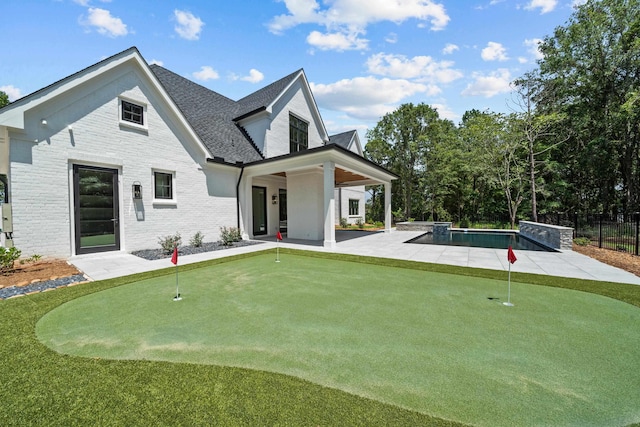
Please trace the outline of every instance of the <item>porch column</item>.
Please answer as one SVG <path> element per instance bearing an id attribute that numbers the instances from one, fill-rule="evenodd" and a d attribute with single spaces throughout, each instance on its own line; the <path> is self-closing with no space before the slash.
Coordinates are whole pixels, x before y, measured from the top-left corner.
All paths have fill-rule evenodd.
<path id="1" fill-rule="evenodd" d="M 335 249 L 336 244 L 335 237 L 335 194 L 334 190 L 335 186 L 335 163 L 330 161 L 323 162 L 324 186 L 324 247 L 332 249 Z"/>
<path id="2" fill-rule="evenodd" d="M 385 216 L 385 234 L 391 231 L 392 218 L 391 203 L 391 190 L 392 186 L 390 182 L 384 184 L 385 194 L 384 208 Z"/>
<path id="3" fill-rule="evenodd" d="M 247 240 L 253 238 L 252 223 L 252 177 L 248 176 L 245 176 L 242 181 L 240 187 L 240 203 L 241 217 L 242 239 Z"/>

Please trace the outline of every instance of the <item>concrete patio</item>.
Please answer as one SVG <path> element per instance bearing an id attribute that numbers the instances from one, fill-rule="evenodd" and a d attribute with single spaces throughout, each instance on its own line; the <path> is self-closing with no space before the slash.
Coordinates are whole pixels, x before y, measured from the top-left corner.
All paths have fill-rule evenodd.
<path id="1" fill-rule="evenodd" d="M 448 246 L 411 244 L 405 242 L 423 233 L 419 231 L 397 231 L 395 229 L 390 232 L 336 231 L 336 250 L 330 250 L 323 247 L 323 242 L 287 239 L 279 243 L 280 247 L 297 249 L 409 260 L 506 271 L 508 267 L 506 250 Z M 512 271 L 566 277 L 636 284 L 640 285 L 640 277 L 572 251 L 554 252 L 515 251 L 518 259 L 512 266 Z M 124 252 L 111 252 L 72 257 L 69 261 L 93 280 L 107 279 L 142 272 L 172 267 L 170 259 L 149 261 Z M 238 254 L 276 248 L 275 238 L 255 239 L 261 244 L 191 255 L 180 256 L 179 263 L 181 265 Z"/>

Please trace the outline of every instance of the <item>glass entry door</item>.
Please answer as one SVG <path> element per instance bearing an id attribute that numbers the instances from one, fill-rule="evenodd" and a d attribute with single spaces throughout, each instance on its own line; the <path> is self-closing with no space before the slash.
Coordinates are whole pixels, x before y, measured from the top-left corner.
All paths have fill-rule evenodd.
<path id="1" fill-rule="evenodd" d="M 75 232 L 76 254 L 120 250 L 118 187 L 117 183 L 118 175 L 117 170 L 78 165 L 74 165 Z"/>
<path id="2" fill-rule="evenodd" d="M 254 186 L 252 190 L 253 230 L 253 235 L 262 235 L 267 234 L 267 218 L 266 209 L 267 205 L 266 188 Z"/>

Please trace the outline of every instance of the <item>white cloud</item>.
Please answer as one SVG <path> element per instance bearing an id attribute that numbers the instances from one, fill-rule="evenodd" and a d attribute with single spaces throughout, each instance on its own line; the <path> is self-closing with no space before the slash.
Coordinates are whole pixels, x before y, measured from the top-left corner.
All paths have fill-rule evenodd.
<path id="1" fill-rule="evenodd" d="M 336 50 L 359 49 L 366 49 L 367 45 L 364 40 L 357 36 L 366 33 L 367 26 L 373 23 L 389 21 L 399 24 L 409 19 L 417 19 L 422 24 L 429 22 L 433 31 L 444 29 L 450 20 L 443 5 L 430 0 L 340 0 L 324 1 L 329 6 L 323 9 L 316 0 L 283 0 L 289 13 L 274 17 L 268 25 L 269 30 L 273 33 L 280 34 L 289 29 L 301 24 L 315 24 L 324 27 L 326 34 L 315 31 L 309 35 L 307 42 L 315 41 L 317 47 L 331 49 L 334 45 Z M 346 41 L 352 42 L 347 46 Z"/>
<path id="2" fill-rule="evenodd" d="M 455 121 L 460 118 L 460 115 L 454 112 L 445 104 L 435 103 L 431 103 L 430 106 L 437 110 L 438 114 L 440 118 Z"/>
<path id="3" fill-rule="evenodd" d="M 178 24 L 173 28 L 181 38 L 188 40 L 198 40 L 203 27 L 205 24 L 201 19 L 193 15 L 191 12 L 178 10 L 174 10 L 174 16 Z"/>
<path id="4" fill-rule="evenodd" d="M 443 47 L 442 53 L 446 55 L 451 54 L 456 51 L 460 49 L 459 48 L 457 45 L 451 43 L 447 43 L 444 48 Z"/>
<path id="5" fill-rule="evenodd" d="M 424 93 L 430 89 L 427 85 L 412 82 L 402 79 L 392 79 L 386 78 L 380 79 L 373 77 L 358 77 L 353 79 L 345 79 L 329 84 L 310 84 L 312 90 L 320 108 L 343 112 L 354 118 L 370 120 L 376 120 L 386 113 L 394 110 L 401 101 L 418 93 Z"/>
<path id="6" fill-rule="evenodd" d="M 449 83 L 463 76 L 461 72 L 452 68 L 454 63 L 451 61 L 436 61 L 429 56 L 417 56 L 410 58 L 400 55 L 379 53 L 372 56 L 366 62 L 369 72 L 374 74 L 396 78 L 412 79 L 416 79 L 421 82 L 440 83 Z M 429 92 L 433 94 L 440 92 L 440 89 L 435 90 L 432 88 Z"/>
<path id="7" fill-rule="evenodd" d="M 505 61 L 509 59 L 506 53 L 506 48 L 502 44 L 495 42 L 490 41 L 487 46 L 481 52 L 481 56 L 483 60 L 488 61 Z"/>
<path id="8" fill-rule="evenodd" d="M 588 1 L 586 0 L 573 0 L 572 5 L 572 7 L 576 8 L 582 5 L 583 5 Z"/>
<path id="9" fill-rule="evenodd" d="M 153 65 L 153 64 L 157 65 L 162 66 L 164 65 L 163 61 L 158 60 L 154 59 L 152 59 L 149 63 L 149 65 Z"/>
<path id="10" fill-rule="evenodd" d="M 195 72 L 193 73 L 193 77 L 201 81 L 205 81 L 217 79 L 219 78 L 219 76 L 218 72 L 214 70 L 211 66 L 202 66 L 200 70 L 200 71 Z"/>
<path id="11" fill-rule="evenodd" d="M 538 8 L 540 9 L 540 13 L 543 14 L 553 11 L 557 5 L 557 0 L 531 0 L 524 8 L 528 10 L 532 10 Z"/>
<path id="12" fill-rule="evenodd" d="M 366 49 L 369 40 L 358 38 L 356 33 L 347 34 L 343 33 L 331 33 L 323 34 L 317 31 L 312 31 L 307 38 L 307 42 L 311 45 L 322 50 L 334 50 L 338 51 L 351 50 L 359 50 Z"/>
<path id="13" fill-rule="evenodd" d="M 543 41 L 544 40 L 537 38 L 533 38 L 535 39 L 526 39 L 523 44 L 527 47 L 529 48 L 528 51 L 533 58 L 535 60 L 539 60 L 543 58 L 544 57 L 542 53 L 539 48 L 539 46 Z"/>
<path id="14" fill-rule="evenodd" d="M 396 33 L 392 32 L 385 37 L 385 41 L 388 43 L 393 44 L 397 43 L 398 39 L 398 35 Z"/>
<path id="15" fill-rule="evenodd" d="M 9 100 L 12 102 L 23 97 L 23 95 L 20 89 L 15 87 L 12 85 L 3 85 L 5 86 L 0 86 L 0 91 L 5 92 L 8 96 Z"/>
<path id="16" fill-rule="evenodd" d="M 252 83 L 256 83 L 261 82 L 264 78 L 264 74 L 256 69 L 252 69 L 249 71 L 249 75 L 242 77 L 239 78 L 240 80 L 245 81 Z"/>
<path id="17" fill-rule="evenodd" d="M 487 75 L 480 73 L 475 73 L 471 76 L 474 78 L 474 82 L 468 85 L 461 93 L 464 96 L 482 96 L 488 98 L 492 97 L 501 93 L 506 93 L 511 92 L 512 89 L 510 83 L 512 79 L 509 70 L 501 68 Z"/>
<path id="18" fill-rule="evenodd" d="M 120 18 L 113 17 L 108 10 L 97 8 L 88 8 L 88 15 L 86 18 L 82 17 L 80 21 L 82 25 L 90 27 L 95 27 L 98 33 L 111 37 L 126 36 L 129 32 L 126 24 L 124 24 Z"/>

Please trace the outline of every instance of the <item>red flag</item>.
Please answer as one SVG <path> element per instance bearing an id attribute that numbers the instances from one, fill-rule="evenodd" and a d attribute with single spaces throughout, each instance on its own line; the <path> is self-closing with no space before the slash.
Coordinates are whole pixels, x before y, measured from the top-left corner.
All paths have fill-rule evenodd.
<path id="1" fill-rule="evenodd" d="M 178 259 L 178 251 L 177 247 L 178 246 L 174 247 L 173 256 L 172 254 L 171 262 L 175 265 L 177 265 Z"/>
<path id="2" fill-rule="evenodd" d="M 276 238 L 279 241 L 283 240 L 282 233 L 281 235 L 280 231 L 277 231 Z"/>
<path id="3" fill-rule="evenodd" d="M 512 246 L 509 246 L 508 249 L 507 259 L 511 264 L 515 263 L 517 259 L 512 249 Z"/>

